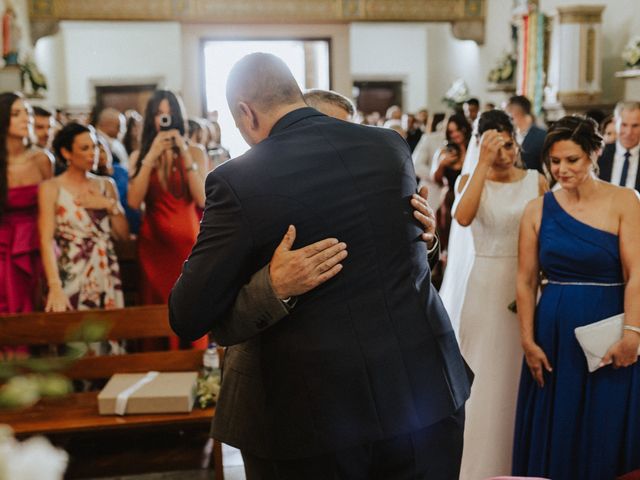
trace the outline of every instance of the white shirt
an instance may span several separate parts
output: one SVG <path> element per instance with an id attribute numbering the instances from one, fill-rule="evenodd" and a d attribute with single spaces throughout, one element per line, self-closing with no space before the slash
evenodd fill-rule
<path id="1" fill-rule="evenodd" d="M 620 185 L 620 182 L 627 149 L 622 146 L 618 141 L 616 144 L 616 149 L 612 167 L 611 184 Z M 629 159 L 630 163 L 625 186 L 631 188 L 635 188 L 636 180 L 638 169 L 640 149 L 640 143 L 628 151 L 632 154 Z"/>

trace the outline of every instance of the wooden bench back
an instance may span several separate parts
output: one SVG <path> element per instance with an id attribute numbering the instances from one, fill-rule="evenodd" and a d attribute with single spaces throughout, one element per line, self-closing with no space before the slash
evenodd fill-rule
<path id="1" fill-rule="evenodd" d="M 152 305 L 108 310 L 89 310 L 58 313 L 45 313 L 39 312 L 0 316 L 0 344 L 9 346 L 61 344 L 68 340 L 68 334 L 86 321 L 104 321 L 110 325 L 105 340 L 128 340 L 149 338 L 166 337 L 173 334 L 168 321 L 168 305 Z M 162 371 L 192 371 L 201 369 L 203 352 L 199 350 L 180 350 L 104 356 L 90 356 L 79 359 L 63 372 L 68 378 L 89 380 L 107 378 L 116 373 L 144 373 L 151 370 Z"/>

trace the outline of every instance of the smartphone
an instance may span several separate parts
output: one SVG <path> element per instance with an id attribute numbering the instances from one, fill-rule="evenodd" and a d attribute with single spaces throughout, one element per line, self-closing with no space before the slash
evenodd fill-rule
<path id="1" fill-rule="evenodd" d="M 160 131 L 164 131 L 172 129 L 172 118 L 170 114 L 161 114 L 159 118 Z"/>
<path id="2" fill-rule="evenodd" d="M 461 152 L 460 148 L 457 144 L 450 142 L 448 143 L 447 143 L 445 149 L 446 147 L 447 152 L 451 153 L 456 154 L 459 156 Z"/>

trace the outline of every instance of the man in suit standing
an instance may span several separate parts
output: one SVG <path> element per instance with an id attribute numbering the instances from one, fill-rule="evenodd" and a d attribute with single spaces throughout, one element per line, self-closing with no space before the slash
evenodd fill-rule
<path id="1" fill-rule="evenodd" d="M 616 143 L 606 145 L 598 162 L 600 169 L 599 178 L 617 185 L 629 187 L 640 191 L 640 173 L 638 169 L 640 148 L 640 102 L 620 102 L 616 106 L 614 115 L 617 135 Z"/>
<path id="2" fill-rule="evenodd" d="M 244 155 L 215 169 L 207 178 L 207 202 L 198 240 L 170 297 L 170 321 L 176 333 L 189 340 L 211 331 L 217 339 L 234 330 L 232 319 L 236 297 L 251 277 L 267 263 L 288 225 L 296 225 L 296 239 L 304 246 L 328 237 L 336 248 L 349 244 L 349 256 L 332 255 L 333 261 L 317 264 L 318 272 L 335 276 L 312 290 L 293 281 L 274 295 L 281 300 L 297 296 L 287 315 L 277 321 L 266 315 L 253 322 L 254 333 L 243 339 L 237 334 L 233 339 L 251 346 L 251 368 L 259 370 L 262 399 L 238 399 L 263 405 L 265 420 L 240 447 L 247 466 L 259 478 L 290 479 L 358 478 L 457 479 L 462 445 L 463 408 L 471 383 L 447 315 L 430 281 L 421 227 L 413 219 L 409 199 L 415 191 L 415 175 L 408 146 L 395 132 L 338 121 L 307 107 L 292 75 L 282 61 L 268 54 L 251 54 L 236 64 L 228 80 L 227 97 L 238 127 L 252 148 Z M 238 387 L 255 377 L 248 371 L 245 381 L 237 375 Z"/>
<path id="3" fill-rule="evenodd" d="M 532 105 L 528 98 L 521 95 L 510 97 L 505 110 L 511 117 L 516 128 L 516 139 L 521 148 L 521 157 L 527 169 L 532 169 L 537 170 L 542 173 L 542 148 L 546 134 L 545 130 L 535 125 L 533 116 L 531 112 Z"/>

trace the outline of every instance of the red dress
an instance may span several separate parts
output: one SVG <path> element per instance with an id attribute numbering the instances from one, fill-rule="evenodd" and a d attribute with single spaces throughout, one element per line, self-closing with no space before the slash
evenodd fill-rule
<path id="1" fill-rule="evenodd" d="M 34 310 L 35 304 L 42 278 L 42 265 L 40 255 L 37 222 L 38 202 L 37 204 L 38 184 L 9 188 L 5 210 L 0 216 L 0 313 L 14 313 L 29 312 Z"/>
<path id="2" fill-rule="evenodd" d="M 176 159 L 176 169 L 171 172 L 168 181 L 169 189 L 165 190 L 159 181 L 156 169 L 152 171 L 145 200 L 146 208 L 139 234 L 138 245 L 138 257 L 142 275 L 141 294 L 143 304 L 166 304 L 171 290 L 180 273 L 184 262 L 190 253 L 199 231 L 199 220 L 197 216 L 194 202 L 188 189 L 187 178 L 181 159 Z M 206 336 L 192 344 L 197 348 L 206 348 L 207 340 Z M 172 347 L 177 346 L 177 338 L 171 338 Z"/>

